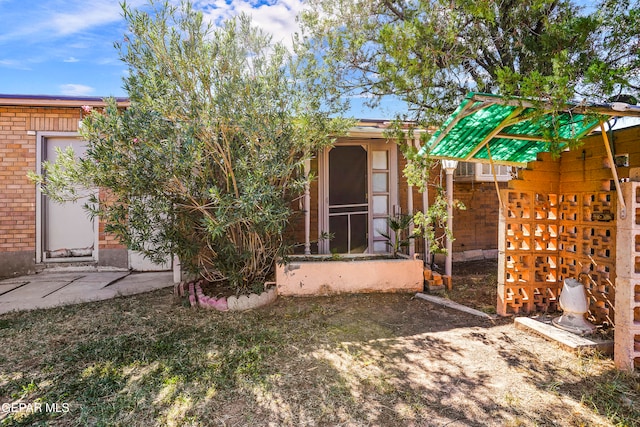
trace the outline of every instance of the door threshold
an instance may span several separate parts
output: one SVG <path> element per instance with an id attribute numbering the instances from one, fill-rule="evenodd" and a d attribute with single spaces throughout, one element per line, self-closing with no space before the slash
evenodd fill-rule
<path id="1" fill-rule="evenodd" d="M 62 257 L 60 258 L 47 258 L 43 259 L 43 263 L 48 264 L 48 263 L 55 264 L 62 264 L 85 263 L 93 263 L 97 261 L 92 257 Z"/>

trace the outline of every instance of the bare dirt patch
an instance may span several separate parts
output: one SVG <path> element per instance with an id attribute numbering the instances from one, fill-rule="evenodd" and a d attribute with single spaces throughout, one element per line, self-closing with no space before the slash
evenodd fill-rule
<path id="1" fill-rule="evenodd" d="M 446 292 L 445 296 L 459 303 L 485 312 L 490 314 L 496 312 L 497 292 L 497 260 L 481 260 L 454 264 L 452 270 L 452 290 Z"/>

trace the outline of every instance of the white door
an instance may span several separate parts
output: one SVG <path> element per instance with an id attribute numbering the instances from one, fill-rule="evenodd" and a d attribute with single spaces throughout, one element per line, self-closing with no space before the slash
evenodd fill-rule
<path id="1" fill-rule="evenodd" d="M 41 243 L 42 261 L 68 261 L 93 260 L 96 247 L 96 234 L 93 221 L 83 206 L 89 201 L 89 195 L 86 195 L 75 202 L 57 203 L 44 196 L 42 203 L 42 220 L 43 226 Z M 51 162 L 55 162 L 57 155 L 56 148 L 63 150 L 70 146 L 74 149 L 76 155 L 81 156 L 86 152 L 86 142 L 70 137 L 44 137 L 42 147 L 42 159 Z"/>
<path id="2" fill-rule="evenodd" d="M 172 264 L 169 256 L 162 264 L 158 264 L 144 257 L 142 253 L 132 250 L 128 250 L 129 266 L 130 269 L 136 271 L 166 271 L 172 269 Z"/>

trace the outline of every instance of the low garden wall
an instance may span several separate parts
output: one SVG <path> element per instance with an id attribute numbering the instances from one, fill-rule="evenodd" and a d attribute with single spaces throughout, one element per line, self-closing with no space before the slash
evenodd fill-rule
<path id="1" fill-rule="evenodd" d="M 276 269 L 276 283 L 278 294 L 288 296 L 308 296 L 347 293 L 388 292 L 417 292 L 423 290 L 423 261 L 418 259 L 397 259 L 351 256 L 341 256 L 338 260 L 326 256 L 317 256 L 291 257 L 288 264 L 277 264 Z"/>

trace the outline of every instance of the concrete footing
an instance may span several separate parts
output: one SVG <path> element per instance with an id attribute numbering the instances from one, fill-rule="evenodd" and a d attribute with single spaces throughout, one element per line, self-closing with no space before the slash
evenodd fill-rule
<path id="1" fill-rule="evenodd" d="M 598 341 L 585 337 L 580 336 L 558 328 L 550 324 L 551 319 L 542 321 L 527 317 L 517 317 L 514 321 L 515 328 L 534 333 L 557 343 L 564 349 L 575 352 L 589 352 L 598 351 L 609 355 L 613 354 L 613 341 Z"/>

